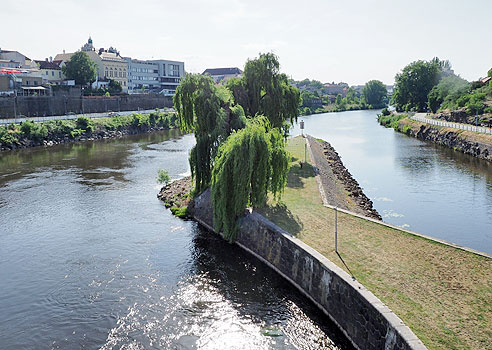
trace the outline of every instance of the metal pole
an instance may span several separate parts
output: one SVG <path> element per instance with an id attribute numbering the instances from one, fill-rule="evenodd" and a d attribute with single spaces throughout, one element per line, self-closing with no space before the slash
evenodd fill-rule
<path id="1" fill-rule="evenodd" d="M 335 251 L 338 253 L 337 235 L 337 207 L 335 207 Z"/>
<path id="2" fill-rule="evenodd" d="M 303 163 L 307 163 L 307 145 L 305 142 L 305 162 Z"/>

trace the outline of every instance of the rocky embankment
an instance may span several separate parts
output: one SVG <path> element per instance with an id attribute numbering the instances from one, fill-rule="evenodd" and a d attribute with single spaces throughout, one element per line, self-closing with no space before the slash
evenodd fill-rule
<path id="1" fill-rule="evenodd" d="M 451 111 L 446 111 L 433 115 L 432 118 L 437 119 L 444 120 L 449 122 L 460 123 L 475 125 L 476 121 L 476 117 L 474 114 L 470 115 L 464 107 L 460 109 Z M 492 127 L 492 114 L 483 114 L 478 116 L 478 122 L 479 126 Z"/>
<path id="2" fill-rule="evenodd" d="M 3 145 L 0 145 L 0 151 L 7 151 L 11 150 L 42 146 L 48 147 L 60 144 L 74 142 L 81 142 L 98 140 L 116 138 L 122 137 L 126 135 L 132 135 L 136 134 L 147 133 L 164 130 L 169 130 L 169 128 L 159 127 L 142 127 L 126 126 L 121 128 L 118 130 L 96 130 L 92 132 L 88 132 L 82 135 L 74 137 L 54 135 L 49 135 L 47 139 L 38 141 L 26 138 L 20 138 L 16 143 L 7 146 Z"/>
<path id="3" fill-rule="evenodd" d="M 406 133 L 408 135 L 424 140 L 431 141 L 450 148 L 454 149 L 481 159 L 492 161 L 492 136 L 489 135 L 479 134 L 473 132 L 443 127 L 437 127 L 424 123 L 406 119 L 402 119 L 398 124 L 398 131 Z"/>
<path id="4" fill-rule="evenodd" d="M 329 204 L 340 207 L 347 210 L 353 211 L 364 216 L 379 220 L 383 220 L 381 216 L 373 207 L 373 202 L 364 194 L 362 189 L 344 165 L 339 155 L 333 147 L 327 141 L 318 140 L 308 135 L 312 152 L 321 181 L 326 194 Z M 340 191 L 340 187 L 343 187 L 343 191 Z"/>

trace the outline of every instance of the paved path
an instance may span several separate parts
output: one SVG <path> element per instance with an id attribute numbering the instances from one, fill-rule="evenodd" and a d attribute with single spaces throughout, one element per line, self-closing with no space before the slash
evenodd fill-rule
<path id="1" fill-rule="evenodd" d="M 53 120 L 69 120 L 76 119 L 81 116 L 84 116 L 90 118 L 102 118 L 111 116 L 116 114 L 121 116 L 130 115 L 134 113 L 141 113 L 146 114 L 151 113 L 157 111 L 154 109 L 149 110 L 128 111 L 114 112 L 95 113 L 77 114 L 63 115 L 57 116 L 35 117 L 11 118 L 4 119 L 0 119 L 0 125 L 7 125 L 13 123 L 19 123 L 27 120 L 37 122 L 43 122 Z M 171 110 L 168 107 L 163 109 L 159 109 L 159 112 L 166 112 Z"/>
<path id="2" fill-rule="evenodd" d="M 457 123 L 427 118 L 425 113 L 417 113 L 409 118 L 422 122 L 434 125 L 453 128 L 476 132 L 479 133 L 483 133 L 492 135 L 492 128 L 482 127 L 478 127 L 473 125 L 467 124 Z"/>

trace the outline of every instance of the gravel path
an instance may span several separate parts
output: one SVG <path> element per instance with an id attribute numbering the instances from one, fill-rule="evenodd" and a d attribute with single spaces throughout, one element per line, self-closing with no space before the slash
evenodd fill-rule
<path id="1" fill-rule="evenodd" d="M 328 142 L 323 141 L 319 141 L 311 136 L 307 135 L 311 149 L 312 154 L 315 167 L 320 177 L 321 182 L 326 195 L 328 204 L 354 212 L 358 214 L 377 219 L 382 220 L 381 216 L 373 207 L 372 201 L 365 195 L 357 182 L 344 166 L 338 154 Z"/>

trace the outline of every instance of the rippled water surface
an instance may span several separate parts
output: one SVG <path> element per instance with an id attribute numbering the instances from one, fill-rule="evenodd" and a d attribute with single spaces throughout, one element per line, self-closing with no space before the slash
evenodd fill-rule
<path id="1" fill-rule="evenodd" d="M 186 222 L 173 217 L 156 198 L 159 187 L 155 180 L 158 168 L 167 169 L 173 179 L 188 173 L 187 155 L 194 142 L 192 135 L 180 136 L 172 131 L 103 142 L 91 142 L 25 150 L 0 154 L 0 349 L 295 349 L 351 349 L 334 325 L 309 302 L 267 267 L 237 248 L 204 231 L 193 222 Z M 284 334 L 279 337 L 265 336 L 269 332 Z"/>
<path id="2" fill-rule="evenodd" d="M 386 222 L 412 230 L 492 254 L 492 162 L 484 161 L 432 143 L 422 141 L 380 126 L 377 121 L 376 111 L 353 111 L 349 112 L 321 114 L 300 119 L 305 119 L 305 131 L 312 136 L 326 140 L 336 149 L 345 165 L 364 190 Z M 295 126 L 293 134 L 300 134 L 299 126 Z"/>

